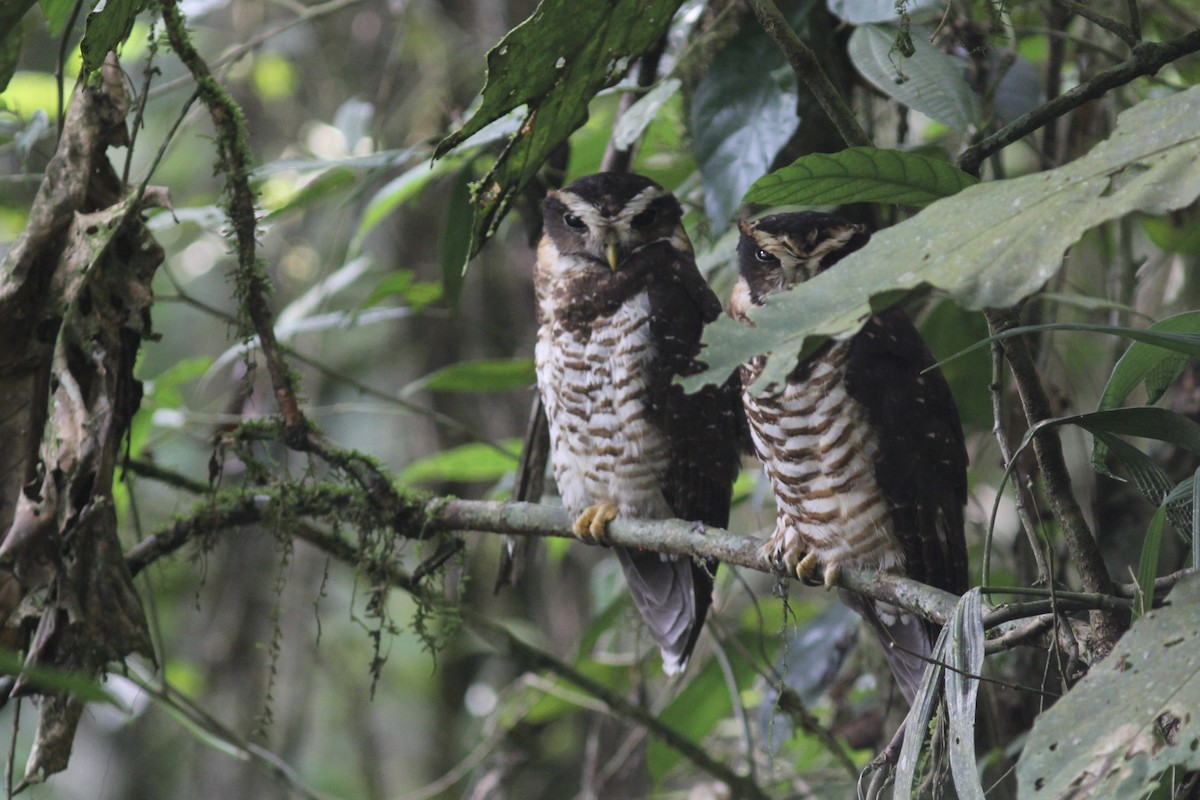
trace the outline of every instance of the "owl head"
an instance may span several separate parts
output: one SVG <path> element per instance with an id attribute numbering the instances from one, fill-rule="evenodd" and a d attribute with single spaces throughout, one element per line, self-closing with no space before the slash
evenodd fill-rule
<path id="1" fill-rule="evenodd" d="M 741 233 L 738 245 L 739 269 L 741 276 L 739 289 L 747 291 L 753 304 L 761 305 L 768 295 L 788 289 L 800 282 L 807 281 L 865 244 L 871 238 L 865 227 L 827 214 L 812 212 L 795 212 L 767 216 L 753 221 L 742 221 L 739 225 Z"/>
<path id="2" fill-rule="evenodd" d="M 557 261 L 563 269 L 598 269 L 618 271 L 631 255 L 650 245 L 665 242 L 680 251 L 690 254 L 691 246 L 681 222 L 682 210 L 674 195 L 644 176 L 627 173 L 604 172 L 580 178 L 562 189 L 549 193 L 544 204 L 544 245 L 552 245 L 557 251 Z"/>

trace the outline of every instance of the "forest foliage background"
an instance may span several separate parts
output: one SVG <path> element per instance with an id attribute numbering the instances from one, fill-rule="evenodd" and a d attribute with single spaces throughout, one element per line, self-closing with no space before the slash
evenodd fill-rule
<path id="1" fill-rule="evenodd" d="M 854 646 L 858 622 L 827 594 L 779 580 L 746 540 L 651 526 L 615 534 L 674 553 L 723 548 L 714 619 L 686 676 L 665 680 L 610 555 L 560 536 L 563 521 L 439 498 L 507 499 L 524 488 L 519 463 L 533 396 L 533 255 L 545 189 L 613 164 L 649 175 L 679 196 L 701 268 L 724 300 L 734 279 L 735 219 L 770 208 L 832 208 L 881 229 L 870 246 L 762 315 L 752 334 L 721 321 L 705 333 L 711 380 L 757 352 L 773 351 L 777 371 L 822 336 L 848 335 L 873 307 L 903 301 L 942 360 L 1018 325 L 1041 326 L 943 362 L 966 428 L 971 458 L 968 542 L 977 592 L 962 604 L 917 586 L 852 575 L 846 579 L 946 623 L 978 652 L 943 655 L 1006 686 L 981 693 L 987 736 L 964 757 L 993 797 L 1027 795 L 1047 779 L 1102 797 L 1182 797 L 1196 791 L 1198 675 L 1195 586 L 1180 572 L 1197 564 L 1200 346 L 1200 93 L 1200 11 L 1176 0 L 1093 3 L 889 2 L 562 2 L 406 0 L 89 2 L 19 0 L 0 9 L 0 328 L 3 614 L 4 691 L 90 698 L 75 731 L 47 730 L 73 707 L 9 698 L 0 723 L 13 731 L 6 784 L 40 798 L 289 797 L 851 796 L 859 774 L 905 715 L 878 653 Z M 762 537 L 774 523 L 769 489 L 747 459 L 730 532 Z M 109 129 L 64 118 L 81 71 L 98 97 L 131 96 Z M 64 179 L 51 159 L 74 130 L 95 132 L 94 168 Z M 503 531 L 532 542 L 512 587 L 493 588 L 507 547 Z M 21 527 L 64 473 L 71 479 L 51 523 Z M 978 683 L 970 680 L 950 726 L 970 731 Z M 73 205 L 51 206 L 54 187 L 79 184 Z M 33 243 L 47 216 L 63 227 Z M 96 317 L 124 320 L 112 329 L 85 327 Z M 61 355 L 88 351 L 99 368 Z M 121 71 L 100 67 L 115 46 Z"/>

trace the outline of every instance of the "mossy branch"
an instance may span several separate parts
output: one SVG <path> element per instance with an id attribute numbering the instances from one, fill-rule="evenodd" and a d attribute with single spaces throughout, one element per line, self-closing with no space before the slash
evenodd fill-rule
<path id="1" fill-rule="evenodd" d="M 225 175 L 226 208 L 236 240 L 238 294 L 250 325 L 259 338 L 277 403 L 282 415 L 289 445 L 302 450 L 309 432 L 308 424 L 298 403 L 291 374 L 284 361 L 275 335 L 272 313 L 268 302 L 269 282 L 257 256 L 255 195 L 249 181 L 253 158 L 248 142 L 247 124 L 243 111 L 211 73 L 206 63 L 191 43 L 177 0 L 163 0 L 162 11 L 165 29 L 172 47 L 195 79 L 200 100 L 207 108 L 215 128 L 218 154 L 217 170 Z"/>

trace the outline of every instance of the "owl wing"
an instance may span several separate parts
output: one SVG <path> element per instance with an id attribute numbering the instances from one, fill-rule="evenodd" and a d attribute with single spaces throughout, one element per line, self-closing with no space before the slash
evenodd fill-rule
<path id="1" fill-rule="evenodd" d="M 922 372 L 936 362 L 908 316 L 895 306 L 872 318 L 852 340 L 847 368 L 848 391 L 866 410 L 879 439 L 879 456 L 875 467 L 876 479 L 891 506 L 895 533 L 904 546 L 908 576 L 959 595 L 964 592 L 968 583 L 966 547 L 963 534 L 963 510 L 967 493 L 966 476 L 967 458 L 959 416 L 947 384 L 939 369 Z"/>
<path id="2" fill-rule="evenodd" d="M 656 356 L 650 377 L 647 414 L 664 433 L 669 445 L 669 459 L 660 490 L 676 517 L 720 527 L 727 526 L 733 484 L 738 470 L 738 424 L 742 413 L 739 389 L 734 376 L 722 387 L 709 386 L 690 396 L 672 382 L 675 376 L 697 373 L 703 366 L 696 360 L 703 325 L 720 315 L 721 305 L 689 257 L 666 245 L 649 248 L 638 256 L 655 260 L 648 284 L 651 335 Z M 687 558 L 664 556 L 654 552 L 615 548 L 624 570 L 632 598 L 663 652 L 664 668 L 670 674 L 681 670 L 692 652 L 710 605 L 716 561 L 701 565 Z"/>
<path id="3" fill-rule="evenodd" d="M 690 395 L 674 382 L 675 377 L 695 374 L 706 368 L 698 357 L 703 326 L 719 316 L 723 308 L 689 256 L 672 249 L 669 260 L 663 253 L 663 263 L 670 266 L 653 271 L 649 287 L 651 337 L 658 351 L 650 392 L 650 414 L 666 435 L 670 448 L 670 462 L 663 484 L 663 494 L 677 517 L 718 527 L 727 526 L 732 489 L 739 467 L 739 440 L 746 425 L 740 395 L 740 380 L 735 372 L 722 386 L 709 385 Z"/>

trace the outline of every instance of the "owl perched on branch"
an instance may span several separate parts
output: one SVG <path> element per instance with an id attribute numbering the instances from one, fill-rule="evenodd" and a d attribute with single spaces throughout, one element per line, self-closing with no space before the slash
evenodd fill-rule
<path id="1" fill-rule="evenodd" d="M 827 342 L 790 372 L 784 387 L 773 385 L 757 395 L 749 389 L 764 367 L 763 357 L 742 365 L 743 402 L 756 450 L 774 489 L 778 520 L 767 547 L 770 557 L 807 581 L 833 585 L 842 566 L 866 567 L 901 574 L 960 595 L 967 589 L 967 561 L 963 530 L 967 460 L 959 417 L 944 377 L 933 366 L 933 357 L 905 312 L 894 306 L 870 318 L 859 333 L 847 340 Z M 865 227 L 821 213 L 787 213 L 742 223 L 738 251 L 740 278 L 729 305 L 732 316 L 748 323 L 750 309 L 770 296 L 812 278 L 869 241 Z M 843 600 L 865 618 L 884 645 L 893 674 L 911 703 L 937 631 L 902 609 L 842 591 Z"/>
<path id="2" fill-rule="evenodd" d="M 655 519 L 676 517 L 722 528 L 727 524 L 732 488 L 738 469 L 737 435 L 742 407 L 734 381 L 689 395 L 672 383 L 674 376 L 694 374 L 704 367 L 697 361 L 703 325 L 719 316 L 721 305 L 697 269 L 677 198 L 649 179 L 626 173 L 602 173 L 585 177 L 548 194 L 544 206 L 544 233 L 538 248 L 535 276 L 539 328 L 536 349 L 537 380 L 549 423 L 552 462 L 559 492 L 580 538 L 603 542 L 607 522 L 619 516 Z M 685 668 L 710 604 L 715 565 L 649 552 L 616 548 L 635 605 L 662 651 L 664 670 L 671 675 Z"/>

